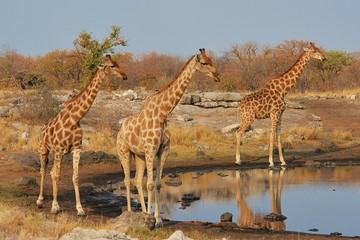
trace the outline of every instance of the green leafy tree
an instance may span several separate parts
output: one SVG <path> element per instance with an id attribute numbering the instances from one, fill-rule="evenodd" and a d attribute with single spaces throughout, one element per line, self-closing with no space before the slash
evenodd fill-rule
<path id="1" fill-rule="evenodd" d="M 353 59 L 351 55 L 346 52 L 342 51 L 326 51 L 325 53 L 326 57 L 326 61 L 317 61 L 316 66 L 317 69 L 319 73 L 320 77 L 324 83 L 326 82 L 328 83 L 327 88 L 330 89 L 333 81 L 341 72 L 344 68 L 351 65 L 353 61 Z"/>
<path id="2" fill-rule="evenodd" d="M 101 62 L 103 56 L 106 54 L 114 53 L 116 47 L 120 45 L 125 47 L 127 42 L 121 34 L 121 27 L 114 25 L 108 37 L 107 37 L 101 42 L 93 38 L 91 33 L 84 31 L 82 31 L 79 35 L 74 41 L 73 43 L 81 58 L 83 63 L 84 71 L 88 73 L 88 79 L 96 70 L 97 65 Z"/>

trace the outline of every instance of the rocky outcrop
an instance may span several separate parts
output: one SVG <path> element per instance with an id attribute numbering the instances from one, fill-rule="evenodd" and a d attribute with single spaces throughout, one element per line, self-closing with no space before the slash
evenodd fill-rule
<path id="1" fill-rule="evenodd" d="M 194 93 L 184 94 L 181 100 L 180 101 L 181 104 L 186 105 L 193 105 L 206 108 L 214 108 L 218 107 L 231 108 L 236 108 L 241 99 L 243 98 L 244 94 L 239 93 L 223 92 L 207 92 L 203 93 Z"/>

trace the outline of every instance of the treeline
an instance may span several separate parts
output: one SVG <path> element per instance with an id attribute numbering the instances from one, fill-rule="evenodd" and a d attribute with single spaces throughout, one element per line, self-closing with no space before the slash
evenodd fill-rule
<path id="1" fill-rule="evenodd" d="M 46 87 L 50 89 L 65 89 L 82 88 L 90 80 L 96 62 L 84 61 L 84 54 L 90 51 L 87 44 L 94 44 L 100 48 L 106 46 L 106 40 L 101 44 L 92 42 L 91 36 L 84 31 L 74 43 L 74 50 L 56 50 L 49 52 L 42 56 L 25 56 L 15 50 L 4 48 L 0 55 L 0 83 L 1 89 L 24 89 Z M 220 55 L 214 54 L 211 49 L 207 49 L 208 53 L 213 59 L 221 76 L 221 83 L 216 83 L 199 74 L 195 75 L 189 87 L 191 91 L 197 90 L 204 91 L 253 91 L 264 85 L 269 78 L 280 74 L 288 70 L 294 63 L 300 55 L 303 47 L 308 47 L 308 42 L 297 40 L 290 40 L 274 46 L 261 46 L 255 42 L 248 42 L 231 46 Z M 181 69 L 187 59 L 177 56 L 155 52 L 145 52 L 139 55 L 135 55 L 129 52 L 121 52 L 112 55 L 127 72 L 129 79 L 121 82 L 117 79 L 110 79 L 103 85 L 104 89 L 112 90 L 134 88 L 144 88 L 150 90 L 159 89 L 173 79 Z M 340 90 L 356 88 L 360 87 L 360 51 L 349 53 L 345 51 L 322 49 L 328 59 L 323 62 L 311 60 L 297 84 L 295 91 L 301 92 L 310 91 Z M 113 39 L 108 39 L 108 49 L 112 49 L 115 38 L 119 40 L 118 35 Z M 118 41 L 116 44 L 126 46 L 125 42 Z M 195 55 L 198 48 L 194 48 Z M 84 42 L 87 38 L 88 42 Z"/>

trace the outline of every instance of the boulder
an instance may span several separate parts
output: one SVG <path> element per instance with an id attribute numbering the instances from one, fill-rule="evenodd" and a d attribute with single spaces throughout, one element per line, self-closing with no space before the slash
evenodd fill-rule
<path id="1" fill-rule="evenodd" d="M 104 240 L 108 239 L 121 240 L 134 240 L 137 238 L 132 238 L 121 232 L 114 230 L 103 230 L 85 229 L 80 227 L 76 227 L 72 232 L 64 234 L 60 239 L 61 240 L 88 240 L 102 239 Z"/>
<path id="2" fill-rule="evenodd" d="M 165 240 L 192 240 L 192 239 L 186 236 L 181 230 L 179 230 L 175 231 L 168 239 Z"/>
<path id="3" fill-rule="evenodd" d="M 220 218 L 220 221 L 223 222 L 232 222 L 233 214 L 232 214 L 228 212 L 224 213 L 223 213 Z"/>
<path id="4" fill-rule="evenodd" d="M 136 228 L 140 227 L 140 228 L 144 227 L 150 229 L 154 229 L 156 220 L 155 220 L 154 216 L 146 213 L 142 212 L 124 211 L 120 216 L 114 219 L 112 219 L 108 222 L 110 226 L 116 230 L 123 231 L 121 232 L 126 232 L 131 228 Z"/>

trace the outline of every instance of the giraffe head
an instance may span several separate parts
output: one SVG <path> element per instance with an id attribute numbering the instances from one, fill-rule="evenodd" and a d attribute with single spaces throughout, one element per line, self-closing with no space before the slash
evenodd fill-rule
<path id="1" fill-rule="evenodd" d="M 317 48 L 313 42 L 310 42 L 310 46 L 309 48 L 305 48 L 304 46 L 303 50 L 308 53 L 310 57 L 315 59 L 322 60 L 322 61 L 327 59 L 326 58 L 322 52 L 319 48 Z"/>
<path id="2" fill-rule="evenodd" d="M 127 74 L 124 71 L 117 63 L 118 62 L 113 61 L 110 55 L 106 55 L 106 57 L 101 64 L 98 65 L 98 69 L 99 69 L 105 72 L 105 74 L 109 75 L 113 75 L 119 77 L 120 77 L 124 80 L 128 79 L 127 78 Z"/>
<path id="3" fill-rule="evenodd" d="M 201 72 L 209 76 L 215 80 L 216 82 L 220 81 L 219 75 L 216 68 L 213 64 L 212 60 L 206 55 L 205 50 L 204 48 L 198 50 L 201 52 L 195 56 L 197 62 L 196 65 L 196 70 Z"/>

